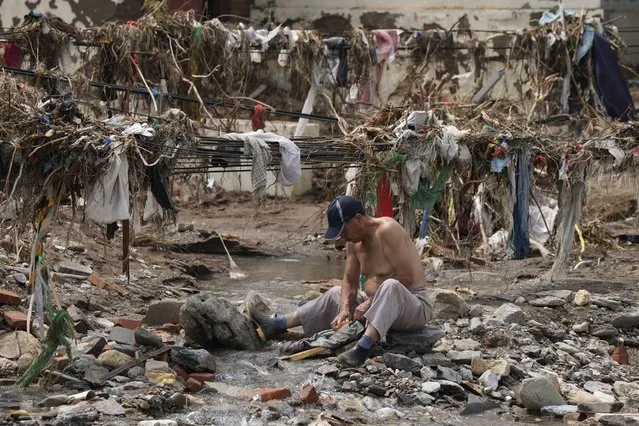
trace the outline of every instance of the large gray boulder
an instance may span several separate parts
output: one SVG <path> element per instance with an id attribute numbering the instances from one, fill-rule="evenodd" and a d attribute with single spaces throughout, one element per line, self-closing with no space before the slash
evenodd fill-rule
<path id="1" fill-rule="evenodd" d="M 246 349 L 253 350 L 261 347 L 262 343 L 258 336 L 253 323 L 248 317 L 240 313 L 236 307 L 225 299 L 209 295 L 197 295 L 189 298 L 180 311 L 180 322 L 183 326 L 187 337 L 207 349 L 223 347 L 235 349 Z"/>

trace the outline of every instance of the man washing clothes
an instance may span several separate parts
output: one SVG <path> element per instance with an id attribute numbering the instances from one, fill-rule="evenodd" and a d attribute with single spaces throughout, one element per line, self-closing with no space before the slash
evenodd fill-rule
<path id="1" fill-rule="evenodd" d="M 374 218 L 367 215 L 360 201 L 350 196 L 341 196 L 332 201 L 327 212 L 329 227 L 324 238 L 330 241 L 346 240 L 346 262 L 344 276 L 341 286 L 336 286 L 318 298 L 300 307 L 296 311 L 283 316 L 263 314 L 249 305 L 249 312 L 268 340 L 292 327 L 302 325 L 305 335 L 310 336 L 317 332 L 331 328 L 336 329 L 351 320 L 365 321 L 365 332 L 354 348 L 339 355 L 338 360 L 342 365 L 351 367 L 363 365 L 376 341 L 385 338 L 389 329 L 407 331 L 420 330 L 432 317 L 432 306 L 426 290 L 426 278 L 419 254 L 410 237 L 398 222 L 388 217 Z M 358 291 L 360 287 L 360 276 L 367 277 L 365 288 L 367 299 L 358 299 Z"/>

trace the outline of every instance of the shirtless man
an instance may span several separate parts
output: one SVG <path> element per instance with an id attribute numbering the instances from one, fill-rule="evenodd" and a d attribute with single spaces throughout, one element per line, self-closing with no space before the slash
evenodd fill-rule
<path id="1" fill-rule="evenodd" d="M 419 254 L 410 237 L 398 222 L 389 217 L 375 218 L 367 216 L 360 201 L 350 196 L 340 196 L 331 203 L 327 212 L 329 227 L 324 238 L 331 241 L 345 240 L 347 253 L 345 271 L 341 287 L 337 286 L 293 312 L 283 316 L 262 314 L 253 307 L 249 307 L 249 312 L 268 340 L 292 327 L 302 325 L 305 335 L 310 336 L 322 330 L 339 327 L 350 320 L 366 321 L 365 332 L 354 348 L 341 354 L 337 359 L 341 364 L 349 367 L 363 365 L 376 341 L 385 338 L 388 329 L 409 331 L 420 329 L 432 318 L 432 306 L 425 289 L 426 278 Z M 367 299 L 358 301 L 359 282 L 361 275 L 368 277 L 365 288 Z"/>

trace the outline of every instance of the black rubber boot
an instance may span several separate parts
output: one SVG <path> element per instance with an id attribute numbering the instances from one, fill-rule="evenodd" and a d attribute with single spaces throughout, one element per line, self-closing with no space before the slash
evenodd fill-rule
<path id="1" fill-rule="evenodd" d="M 366 360 L 371 353 L 371 349 L 365 349 L 358 345 L 355 346 L 355 347 L 339 355 L 337 359 L 340 364 L 345 367 L 358 367 L 362 365 Z"/>
<path id="2" fill-rule="evenodd" d="M 278 314 L 267 315 L 259 311 L 253 306 L 249 305 L 248 308 L 249 315 L 257 327 L 257 332 L 260 338 L 265 342 L 280 334 L 284 333 L 286 329 L 283 330 L 276 325 L 275 318 Z"/>

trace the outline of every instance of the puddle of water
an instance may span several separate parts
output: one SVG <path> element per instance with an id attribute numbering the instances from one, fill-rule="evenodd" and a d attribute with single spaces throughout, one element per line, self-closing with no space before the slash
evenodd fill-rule
<path id="1" fill-rule="evenodd" d="M 234 259 L 246 277 L 242 279 L 216 278 L 210 287 L 210 292 L 238 296 L 243 296 L 250 290 L 254 290 L 264 294 L 293 299 L 296 296 L 302 295 L 314 287 L 301 283 L 307 280 L 311 281 L 326 280 L 343 277 L 344 263 L 342 259 L 327 259 L 327 257 L 283 258 L 247 258 L 235 257 Z"/>

